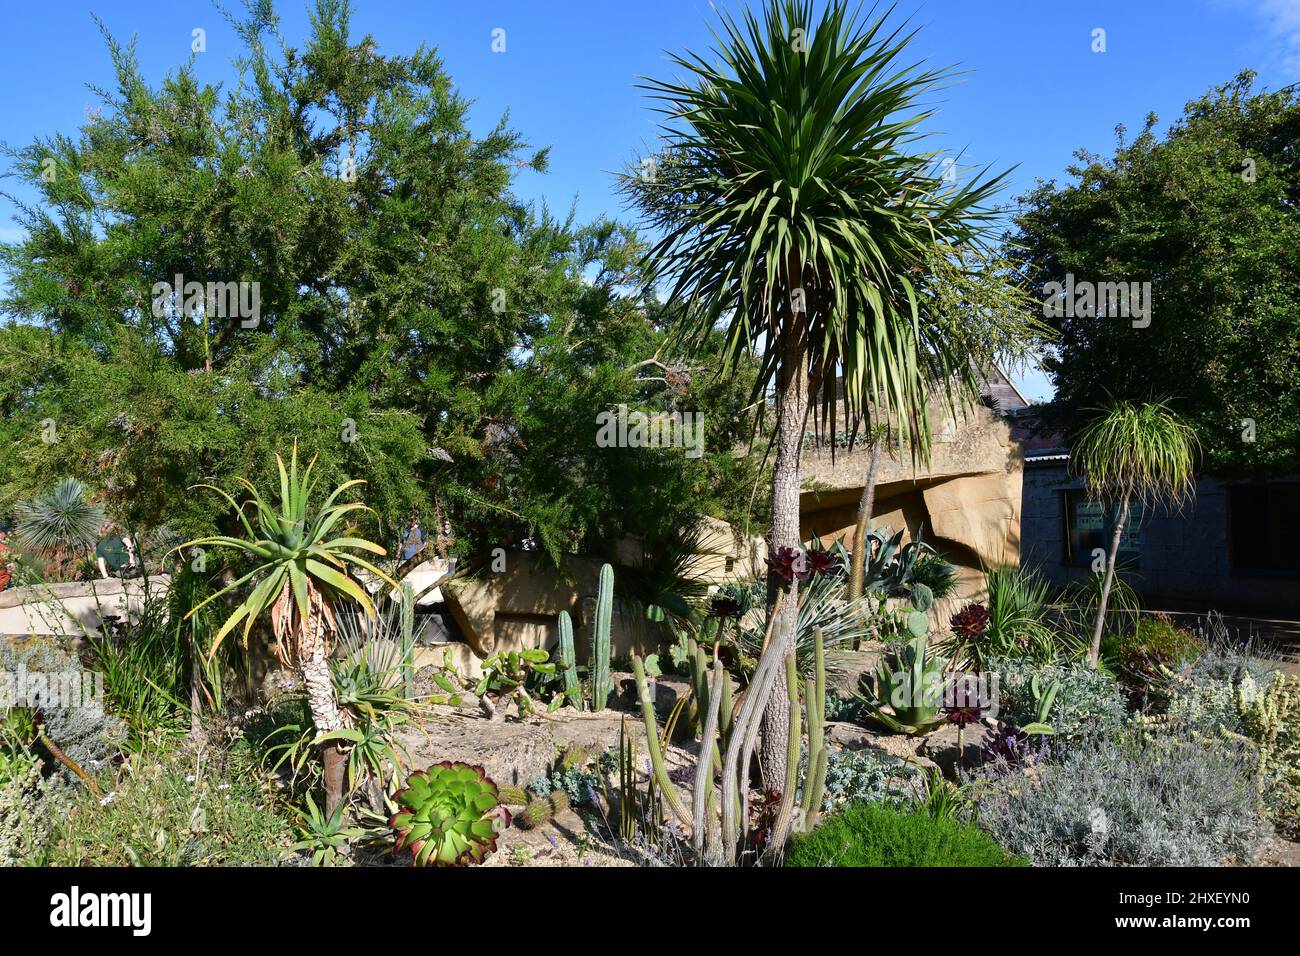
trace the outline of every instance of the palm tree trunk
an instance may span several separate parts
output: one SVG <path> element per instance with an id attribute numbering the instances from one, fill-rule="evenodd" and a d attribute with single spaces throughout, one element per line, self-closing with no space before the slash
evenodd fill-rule
<path id="1" fill-rule="evenodd" d="M 866 481 L 860 498 L 854 534 L 849 588 L 849 598 L 851 602 L 860 599 L 863 593 L 867 547 L 867 536 L 874 507 L 875 492 L 879 467 L 883 449 L 883 440 L 876 436 L 872 443 L 871 454 Z M 861 635 L 855 635 L 853 647 L 856 651 L 860 646 Z"/>
<path id="2" fill-rule="evenodd" d="M 804 432 L 809 406 L 809 379 L 804 350 L 805 330 L 792 314 L 784 334 L 782 376 L 777 398 L 776 451 L 773 474 L 773 492 L 771 522 L 768 540 L 769 554 L 783 547 L 800 548 L 800 466 Z M 784 787 L 788 746 L 790 704 L 784 681 L 773 681 L 762 723 L 762 741 L 760 751 L 760 769 L 764 790 L 778 791 Z M 780 608 L 769 639 L 776 647 L 788 646 L 792 655 L 794 645 L 790 635 L 796 626 L 798 610 L 798 581 L 788 582 L 768 570 L 768 614 L 772 613 L 778 594 L 785 590 L 787 595 Z"/>
<path id="3" fill-rule="evenodd" d="M 1123 496 L 1119 515 L 1113 534 L 1102 591 L 1100 596 L 1096 620 L 1088 660 L 1089 666 L 1095 670 L 1099 665 L 1100 646 L 1109 596 L 1113 582 L 1118 549 L 1124 528 L 1129 516 L 1130 502 L 1130 494 L 1126 492 Z"/>

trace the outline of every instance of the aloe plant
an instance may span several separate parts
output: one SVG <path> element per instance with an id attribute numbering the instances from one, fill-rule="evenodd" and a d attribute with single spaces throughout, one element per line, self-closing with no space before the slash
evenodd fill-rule
<path id="1" fill-rule="evenodd" d="M 392 800 L 399 807 L 388 823 L 398 834 L 395 851 L 410 850 L 415 866 L 444 866 L 480 864 L 496 849 L 499 829 L 509 824 L 510 812 L 500 805 L 498 788 L 481 767 L 458 762 L 444 761 L 421 771 L 411 774 L 404 788 L 393 795 Z"/>
<path id="2" fill-rule="evenodd" d="M 355 602 L 371 620 L 377 613 L 368 592 L 348 574 L 351 567 L 363 569 L 395 589 L 397 585 L 357 551 L 383 556 L 384 548 L 357 536 L 351 529 L 335 529 L 347 513 L 371 510 L 361 503 L 336 503 L 347 489 L 366 483 L 358 479 L 342 483 L 317 508 L 312 501 L 316 486 L 311 477 L 315 457 L 300 475 L 296 442 L 288 469 L 277 453 L 276 458 L 280 481 L 278 505 L 274 508 L 251 482 L 241 477 L 236 480 L 251 494 L 251 501 L 241 508 L 227 492 L 210 485 L 196 485 L 216 492 L 234 509 L 247 537 L 211 536 L 189 541 L 179 547 L 226 547 L 255 560 L 253 569 L 200 602 L 186 614 L 186 620 L 209 603 L 248 585 L 251 589 L 213 637 L 209 656 L 215 655 L 221 643 L 241 622 L 245 647 L 255 622 L 264 615 L 269 616 L 278 659 L 286 666 L 295 666 L 302 672 L 316 733 L 324 737 L 344 729 L 345 721 L 336 696 L 329 661 L 339 630 L 332 603 L 345 597 Z M 324 741 L 327 816 L 332 815 L 342 800 L 345 754 L 337 738 Z M 245 511 L 250 503 L 256 512 L 256 530 Z"/>
<path id="3" fill-rule="evenodd" d="M 887 651 L 872 675 L 863 675 L 859 697 L 865 704 L 864 716 L 891 733 L 914 734 L 927 733 L 946 719 L 941 711 L 944 671 L 948 663 L 947 659 L 929 652 L 925 636 L 917 636 L 894 650 Z"/>

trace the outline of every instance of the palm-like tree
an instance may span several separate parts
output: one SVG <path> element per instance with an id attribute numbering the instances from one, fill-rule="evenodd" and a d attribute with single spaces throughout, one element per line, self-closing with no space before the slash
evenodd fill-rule
<path id="1" fill-rule="evenodd" d="M 311 505 L 315 484 L 311 478 L 315 457 L 300 476 L 296 442 L 288 469 L 276 454 L 280 483 L 278 507 L 273 508 L 253 484 L 243 477 L 237 479 L 252 495 L 242 508 L 225 491 L 210 485 L 198 485 L 219 493 L 235 510 L 248 537 L 211 536 L 190 541 L 180 547 L 227 547 L 252 558 L 257 566 L 194 607 L 186 617 L 224 595 L 252 582 L 252 588 L 214 636 L 209 654 L 215 654 L 223 639 L 242 623 L 245 646 L 255 621 L 269 615 L 278 660 L 286 667 L 297 667 L 302 674 L 317 735 L 340 730 L 346 721 L 335 694 L 329 660 L 339 630 L 331 602 L 350 598 L 372 619 L 377 615 L 370 595 L 349 573 L 349 566 L 362 569 L 394 588 L 391 579 L 357 552 L 385 555 L 383 547 L 356 536 L 352 529 L 335 531 L 345 514 L 371 510 L 361 503 L 339 503 L 339 499 L 348 488 L 365 483 L 359 479 L 342 483 L 318 508 Z M 333 813 L 342 800 L 344 755 L 337 739 L 324 744 L 327 813 Z M 256 531 L 244 509 L 251 503 L 256 513 Z"/>
<path id="2" fill-rule="evenodd" d="M 962 185 L 945 182 L 936 153 L 917 150 L 918 126 L 932 114 L 918 100 L 952 78 L 951 71 L 920 69 L 902 60 L 913 34 L 887 28 L 884 15 L 861 19 L 844 0 L 830 0 L 816 22 L 810 0 L 768 0 L 762 15 L 722 16 L 714 63 L 692 53 L 670 58 L 684 78 L 671 82 L 647 80 L 644 87 L 659 104 L 663 148 L 623 178 L 623 189 L 661 238 L 649 253 L 650 268 L 692 320 L 679 327 L 686 344 L 698 344 L 719 324 L 725 329 L 724 373 L 733 370 L 750 350 L 761 355 L 755 397 L 775 393 L 775 446 L 769 550 L 800 547 L 800 461 L 804 430 L 815 398 L 833 431 L 837 379 L 841 382 L 847 420 L 891 421 L 922 455 L 929 446 L 928 399 L 934 382 L 950 402 L 979 388 L 968 350 L 927 307 L 926 282 L 937 249 L 957 252 L 979 237 L 988 215 L 981 207 L 1001 180 L 974 177 Z M 764 783 L 779 790 L 786 758 L 786 690 L 775 680 L 762 735 Z M 789 592 L 772 632 L 771 653 L 789 653 L 797 600 Z M 769 574 L 769 614 L 779 595 L 798 586 Z"/>
<path id="3" fill-rule="evenodd" d="M 1134 497 L 1145 504 L 1181 505 L 1195 496 L 1195 466 L 1199 444 L 1194 429 L 1179 418 L 1164 402 L 1135 403 L 1119 400 L 1102 409 L 1082 428 L 1073 444 L 1071 456 L 1072 468 L 1082 477 L 1092 498 L 1117 503 L 1118 509 L 1103 580 L 1088 660 L 1090 667 L 1097 668 L 1104 621 L 1114 577 L 1118 549 Z"/>
<path id="4" fill-rule="evenodd" d="M 16 509 L 16 539 L 21 546 L 46 554 L 67 550 L 82 551 L 94 545 L 106 517 L 102 506 L 87 501 L 85 485 L 76 478 L 63 478 L 49 491 L 32 499 L 21 502 Z"/>

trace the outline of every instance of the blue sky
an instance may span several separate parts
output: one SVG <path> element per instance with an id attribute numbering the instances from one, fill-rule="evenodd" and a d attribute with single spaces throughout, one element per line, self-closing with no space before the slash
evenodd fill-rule
<path id="1" fill-rule="evenodd" d="M 937 145 L 973 164 L 1015 168 L 1004 201 L 1041 179 L 1060 178 L 1075 149 L 1111 150 L 1116 123 L 1137 131 L 1152 110 L 1166 123 L 1180 114 L 1185 102 L 1249 66 L 1269 89 L 1300 81 L 1300 0 L 900 0 L 897 10 L 923 28 L 914 46 L 917 56 L 937 65 L 956 64 L 970 72 L 963 83 L 944 92 L 934 125 Z M 655 137 L 653 117 L 635 85 L 638 75 L 668 75 L 664 50 L 706 49 L 715 12 L 703 0 L 356 0 L 355 35 L 373 34 L 383 52 L 409 52 L 422 42 L 437 48 L 462 93 L 475 100 L 473 126 L 485 132 L 509 109 L 512 123 L 533 145 L 553 147 L 548 174 L 522 173 L 515 186 L 519 194 L 564 211 L 576 200 L 579 218 L 623 214 L 610 174 Z M 94 99 L 86 84 L 111 85 L 110 63 L 91 14 L 97 13 L 121 40 L 135 34 L 146 75 L 156 80 L 189 56 L 193 28 L 205 29 L 207 50 L 197 59 L 200 78 L 216 82 L 230 78 L 233 33 L 209 0 L 46 0 L 37 4 L 6 0 L 0 50 L 0 140 L 13 145 L 78 125 Z M 278 0 L 285 34 L 297 42 L 307 29 L 305 2 Z M 1050 384 L 1032 370 L 1018 378 L 1030 398 L 1049 398 Z M 12 203 L 0 197 L 0 239 L 17 239 Z M 1105 30 L 1105 53 L 1092 52 L 1096 29 Z M 493 52 L 493 30 L 504 30 L 505 52 Z"/>

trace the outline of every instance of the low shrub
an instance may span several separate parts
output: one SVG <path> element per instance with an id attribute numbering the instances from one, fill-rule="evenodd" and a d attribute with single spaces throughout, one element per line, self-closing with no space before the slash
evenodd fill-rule
<path id="1" fill-rule="evenodd" d="M 1013 771 L 987 776 L 979 780 L 979 822 L 1009 851 L 1030 857 L 1036 866 L 1212 866 L 1247 861 L 1266 830 L 1254 781 L 1254 758 L 1247 748 L 1226 741 L 1159 736 L 1142 740 L 1130 736 L 1118 741 L 1096 738 L 1066 750 L 1058 761 L 1038 764 L 1028 772 Z"/>
<path id="2" fill-rule="evenodd" d="M 786 853 L 785 865 L 795 867 L 991 867 L 1027 865 L 1025 860 L 1012 857 L 1002 850 L 990 836 L 975 826 L 944 817 L 937 817 L 921 809 L 902 810 L 867 802 L 853 802 L 827 818 L 822 826 L 809 835 L 797 838 Z"/>
<path id="3" fill-rule="evenodd" d="M 40 762 L 28 753 L 0 748 L 0 867 L 40 865 L 49 836 L 48 820 L 58 800 L 57 795 L 42 777 Z"/>
<path id="4" fill-rule="evenodd" d="M 830 811 L 845 804 L 858 801 L 886 803 L 897 805 L 905 803 L 922 789 L 921 775 L 916 768 L 907 766 L 897 759 L 868 750 L 854 751 L 830 748 L 828 754 L 823 803 L 823 810 Z M 806 779 L 807 751 L 802 755 L 798 780 Z"/>
<path id="5" fill-rule="evenodd" d="M 1106 634 L 1101 646 L 1101 660 L 1108 670 L 1115 675 L 1131 709 L 1160 713 L 1168 703 L 1164 675 L 1167 670 L 1177 670 L 1187 666 L 1204 652 L 1204 644 L 1194 632 L 1176 626 L 1166 615 L 1142 616 L 1133 632 Z"/>
<path id="6" fill-rule="evenodd" d="M 106 796 L 100 801 L 84 790 L 76 792 L 65 812 L 53 815 L 45 864 L 73 866 L 139 866 L 270 865 L 282 862 L 293 839 L 292 818 L 275 800 L 268 783 L 246 750 L 226 753 L 214 750 L 196 756 L 175 748 L 156 750 L 146 747 L 123 762 L 113 780 L 99 775 Z"/>
<path id="7" fill-rule="evenodd" d="M 1055 732 L 1055 741 L 1080 739 L 1089 736 L 1115 736 L 1123 726 L 1127 712 L 1118 684 L 1113 676 L 1102 671 L 1094 671 L 1081 664 L 1065 665 L 1037 665 L 1015 658 L 1000 657 L 989 660 L 988 671 L 998 675 L 998 719 L 1016 726 L 1023 726 L 1038 720 L 1031 682 L 1037 674 L 1041 688 L 1059 680 L 1059 688 L 1047 720 Z"/>

